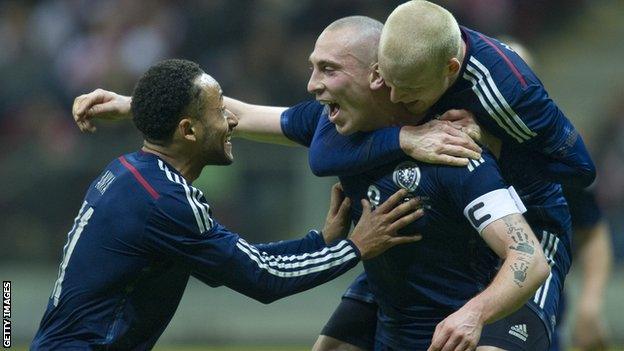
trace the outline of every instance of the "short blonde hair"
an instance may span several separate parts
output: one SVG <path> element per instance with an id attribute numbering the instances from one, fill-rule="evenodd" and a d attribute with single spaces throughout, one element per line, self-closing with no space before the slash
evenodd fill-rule
<path id="1" fill-rule="evenodd" d="M 419 0 L 412 0 L 397 7 L 389 16 L 382 31 L 379 49 L 380 66 L 384 69 L 410 71 L 417 68 L 421 68 L 425 65 L 431 68 L 436 67 L 442 68 L 451 58 L 460 56 L 461 42 L 461 33 L 457 21 L 449 11 L 440 6 L 427 1 Z"/>

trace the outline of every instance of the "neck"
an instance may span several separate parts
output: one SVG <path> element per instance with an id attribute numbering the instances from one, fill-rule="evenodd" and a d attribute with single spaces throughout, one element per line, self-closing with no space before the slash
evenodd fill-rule
<path id="1" fill-rule="evenodd" d="M 154 154 L 175 168 L 187 181 L 192 182 L 199 177 L 204 165 L 197 162 L 197 158 L 186 155 L 179 148 L 172 144 L 169 146 L 164 146 L 151 143 L 145 140 L 141 150 L 150 153 Z"/>

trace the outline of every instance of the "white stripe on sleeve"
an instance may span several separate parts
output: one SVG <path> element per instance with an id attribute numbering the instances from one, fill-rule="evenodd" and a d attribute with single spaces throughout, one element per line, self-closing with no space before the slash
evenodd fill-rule
<path id="1" fill-rule="evenodd" d="M 330 250 L 322 249 L 325 253 L 320 255 L 318 259 L 308 259 L 288 264 L 281 263 L 276 265 L 275 262 L 271 262 L 263 255 L 259 256 L 250 249 L 250 245 L 240 238 L 237 244 L 237 248 L 248 256 L 260 268 L 275 276 L 286 278 L 301 276 L 326 270 L 342 264 L 352 259 L 357 257 L 353 248 L 345 241 L 336 246 L 345 247 L 337 252 Z M 327 262 L 321 265 L 317 265 L 307 268 L 303 268 L 322 262 Z M 279 254 L 274 261 L 281 261 Z M 319 254 L 312 253 L 312 255 L 319 256 Z M 295 269 L 293 270 L 284 270 L 286 269 Z"/>

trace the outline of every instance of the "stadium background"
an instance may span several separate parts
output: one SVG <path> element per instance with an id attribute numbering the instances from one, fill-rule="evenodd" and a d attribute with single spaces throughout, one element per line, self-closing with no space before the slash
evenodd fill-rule
<path id="1" fill-rule="evenodd" d="M 33 337 L 56 275 L 62 245 L 89 181 L 116 155 L 139 148 L 141 140 L 129 122 L 101 125 L 96 135 L 81 135 L 70 116 L 73 97 L 99 87 L 130 95 L 135 80 L 149 65 L 162 58 L 181 57 L 197 61 L 220 82 L 226 94 L 249 102 L 287 106 L 309 97 L 305 89 L 309 72 L 307 58 L 320 31 L 332 21 L 345 15 L 362 14 L 383 20 L 400 1 L 288 0 L 208 0 L 204 1 L 96 0 L 0 1 L 0 245 L 0 277 L 13 282 L 13 344 L 26 345 Z M 620 64 L 624 53 L 624 2 L 620 0 L 561 0 L 539 1 L 501 0 L 437 1 L 454 12 L 461 23 L 493 36 L 510 35 L 524 43 L 536 56 L 537 71 L 552 96 L 583 133 L 598 166 L 597 192 L 611 224 L 616 260 L 605 308 L 614 341 L 624 346 L 623 305 L 624 211 L 624 70 Z M 195 184 L 203 189 L 219 220 L 251 241 L 270 241 L 303 235 L 309 228 L 322 226 L 329 196 L 329 186 L 336 180 L 316 178 L 309 172 L 305 149 L 280 147 L 235 140 L 235 165 L 207 168 Z M 285 345 L 285 349 L 310 346 L 356 271 L 343 278 L 267 307 L 222 288 L 212 289 L 192 280 L 177 314 L 158 344 L 161 351 L 173 345 L 231 345 L 233 350 L 248 345 L 276 349 L 271 345 Z M 568 286 L 573 296 L 578 285 L 577 272 L 572 272 Z"/>

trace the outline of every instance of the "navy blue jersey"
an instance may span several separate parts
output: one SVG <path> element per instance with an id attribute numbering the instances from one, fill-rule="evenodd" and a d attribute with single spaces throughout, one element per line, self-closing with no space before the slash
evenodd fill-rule
<path id="1" fill-rule="evenodd" d="M 552 183 L 568 184 L 583 187 L 590 185 L 595 176 L 595 167 L 578 132 L 548 95 L 541 82 L 523 60 L 505 44 L 462 26 L 462 36 L 466 44 L 466 55 L 457 80 L 429 111 L 429 119 L 452 109 L 465 109 L 474 113 L 479 123 L 488 131 L 503 141 L 503 153 L 499 162 L 504 175 L 519 191 L 527 196 L 545 196 L 556 193 L 559 187 Z M 333 139 L 334 144 L 323 142 L 310 144 L 312 170 L 318 175 L 337 175 L 354 174 L 403 157 L 398 140 L 398 127 L 379 130 L 369 134 L 364 145 L 358 143 L 363 137 L 336 137 L 337 132 L 328 129 L 326 137 L 317 140 Z M 343 154 L 332 153 L 332 148 L 338 145 L 348 151 Z M 524 162 L 530 162 L 533 167 L 525 167 Z M 369 152 L 361 152 L 363 148 Z"/>
<path id="2" fill-rule="evenodd" d="M 410 196 L 417 196 L 424 200 L 426 215 L 403 229 L 401 233 L 406 235 L 420 233 L 424 238 L 416 243 L 396 247 L 373 259 L 364 262 L 369 285 L 379 306 L 378 329 L 376 339 L 391 347 L 417 349 L 424 347 L 429 343 L 436 324 L 458 309 L 487 286 L 495 273 L 499 258 L 479 236 L 479 231 L 493 221 L 512 213 L 520 213 L 518 200 L 513 197 L 501 175 L 493 156 L 486 151 L 481 159 L 464 167 L 453 167 L 421 163 L 408 158 L 387 164 L 361 174 L 340 177 L 345 195 L 354 199 L 351 213 L 355 223 L 363 211 L 358 199 L 367 198 L 375 207 L 401 188 L 408 190 Z M 321 114 L 310 104 L 300 104 L 282 114 L 282 127 L 288 138 L 307 146 L 314 137 L 309 132 L 328 125 L 318 122 L 327 118 L 326 114 Z"/>
<path id="3" fill-rule="evenodd" d="M 122 156 L 110 163 L 98 178 L 91 184 L 68 237 L 59 271 L 47 308 L 31 347 L 35 350 L 87 349 L 142 350 L 151 348 L 166 327 L 177 307 L 191 274 L 211 286 L 224 285 L 265 303 L 315 286 L 334 278 L 357 264 L 360 252 L 349 240 L 343 240 L 328 248 L 318 232 L 311 232 L 302 239 L 252 246 L 212 218 L 210 207 L 202 193 L 185 180 L 177 171 L 153 154 L 138 152 Z"/>
<path id="4" fill-rule="evenodd" d="M 570 242 L 571 224 L 570 214 L 559 183 L 580 188 L 589 185 L 595 177 L 595 168 L 581 137 L 574 127 L 548 95 L 542 84 L 524 61 L 506 45 L 475 31 L 462 27 L 461 32 L 466 45 L 466 56 L 456 81 L 430 110 L 427 118 L 432 118 L 450 109 L 464 109 L 472 111 L 481 125 L 488 131 L 502 141 L 501 153 L 498 161 L 503 178 L 517 190 L 528 210 L 525 216 L 543 246 L 551 267 L 551 278 L 547 279 L 546 286 L 539 289 L 533 301 L 545 313 L 539 312 L 550 331 L 556 323 L 556 312 L 558 296 L 563 286 L 563 282 L 571 264 Z M 315 174 L 347 176 L 361 173 L 405 158 L 399 144 L 399 127 L 391 127 L 368 133 L 357 133 L 348 137 L 338 134 L 329 121 L 320 118 L 315 137 L 310 141 L 310 165 Z"/>

